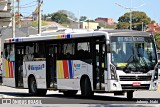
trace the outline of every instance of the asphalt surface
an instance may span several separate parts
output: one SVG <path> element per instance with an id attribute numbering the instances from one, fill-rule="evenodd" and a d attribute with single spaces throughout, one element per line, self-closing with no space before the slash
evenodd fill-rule
<path id="1" fill-rule="evenodd" d="M 94 97 L 90 98 L 83 98 L 80 94 L 80 92 L 76 93 L 78 94 L 74 96 L 65 96 L 57 91 L 52 91 L 48 90 L 46 96 L 42 96 L 38 97 L 36 96 L 32 96 L 29 94 L 28 93 L 28 89 L 18 89 L 0 85 L 0 106 L 6 104 L 6 99 L 12 100 L 11 101 L 12 107 L 16 106 L 21 106 L 23 105 L 24 107 L 29 105 L 35 107 L 41 107 L 42 105 L 48 107 L 48 106 L 59 107 L 82 107 L 120 107 L 118 106 L 125 107 L 147 107 L 152 107 L 152 106 L 156 107 L 160 107 L 160 92 L 156 91 L 135 91 L 133 95 L 133 99 L 132 100 L 128 100 L 126 97 L 126 93 L 124 96 L 114 96 L 114 94 L 112 93 L 105 93 L 99 94 L 95 93 Z M 11 105 L 7 104 L 7 107 Z"/>
<path id="2" fill-rule="evenodd" d="M 134 98 L 131 100 L 127 100 L 126 95 L 122 96 L 115 96 L 111 93 L 97 94 L 95 94 L 95 96 L 91 98 L 83 98 L 80 94 L 80 92 L 78 92 L 78 94 L 74 96 L 65 96 L 57 91 L 47 91 L 47 95 L 45 96 L 38 97 L 36 96 L 32 96 L 29 94 L 27 89 L 17 89 L 4 86 L 0 86 L 0 97 L 1 99 L 0 104 L 1 104 L 3 99 L 10 99 L 12 100 L 12 104 L 20 104 L 25 105 L 27 104 L 22 101 L 27 101 L 27 103 L 32 100 L 34 101 L 36 100 L 41 101 L 37 103 L 29 102 L 29 104 L 35 104 L 37 107 L 39 103 L 40 104 L 46 104 L 50 106 L 50 105 L 54 104 L 56 107 L 60 105 L 61 106 L 73 104 L 75 105 L 80 104 L 82 107 L 82 105 L 85 107 L 92 106 L 99 107 L 103 106 L 108 107 L 124 106 L 128 107 L 129 106 L 133 105 L 137 106 L 137 105 L 142 107 L 145 106 L 153 106 L 160 107 L 160 93 L 157 91 L 138 91 L 134 92 Z M 21 100 L 21 102 L 15 102 L 19 100 Z"/>

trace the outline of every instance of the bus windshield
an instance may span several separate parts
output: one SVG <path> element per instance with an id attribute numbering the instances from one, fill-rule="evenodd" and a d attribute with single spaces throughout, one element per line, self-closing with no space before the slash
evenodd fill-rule
<path id="1" fill-rule="evenodd" d="M 111 37 L 111 44 L 112 58 L 112 62 L 117 68 L 118 69 L 123 69 L 123 71 L 128 72 L 147 72 L 152 69 L 154 69 L 154 67 L 156 64 L 157 60 L 155 46 L 153 41 L 151 37 L 133 37 L 129 36 L 131 37 Z"/>

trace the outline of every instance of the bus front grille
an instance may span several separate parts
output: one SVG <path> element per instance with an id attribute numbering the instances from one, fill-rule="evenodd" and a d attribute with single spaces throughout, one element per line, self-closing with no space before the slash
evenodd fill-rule
<path id="1" fill-rule="evenodd" d="M 121 87 L 122 85 L 122 89 L 126 90 L 124 89 L 128 90 L 126 89 L 131 89 L 135 90 L 140 89 L 149 90 L 150 84 L 142 84 L 139 86 L 135 86 L 128 84 L 122 84 Z"/>
<path id="2" fill-rule="evenodd" d="M 151 81 L 152 76 L 119 76 L 121 82 L 122 81 Z"/>

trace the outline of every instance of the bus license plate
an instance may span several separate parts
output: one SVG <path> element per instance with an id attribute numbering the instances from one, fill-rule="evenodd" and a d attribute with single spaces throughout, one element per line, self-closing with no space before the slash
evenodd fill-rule
<path id="1" fill-rule="evenodd" d="M 133 82 L 132 85 L 135 86 L 140 86 L 142 84 L 139 82 Z"/>

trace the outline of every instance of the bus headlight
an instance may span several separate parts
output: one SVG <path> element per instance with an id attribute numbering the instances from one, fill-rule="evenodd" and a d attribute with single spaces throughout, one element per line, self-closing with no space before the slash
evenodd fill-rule
<path id="1" fill-rule="evenodd" d="M 111 65 L 110 64 L 111 75 L 111 79 L 117 79 L 116 68 L 115 66 Z"/>

